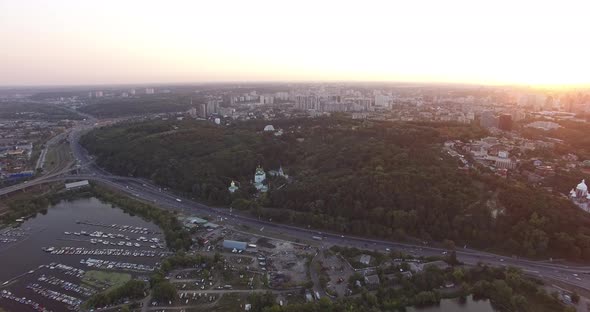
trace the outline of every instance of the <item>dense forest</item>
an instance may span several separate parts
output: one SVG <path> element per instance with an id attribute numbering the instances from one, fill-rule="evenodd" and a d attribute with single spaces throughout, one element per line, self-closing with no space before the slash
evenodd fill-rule
<path id="1" fill-rule="evenodd" d="M 415 238 L 440 241 L 451 240 L 460 246 L 483 248 L 532 257 L 556 256 L 590 260 L 590 217 L 566 200 L 546 191 L 515 181 L 510 182 L 478 170 L 462 171 L 454 159 L 441 152 L 441 143 L 450 138 L 468 140 L 486 134 L 478 127 L 447 123 L 401 123 L 359 121 L 336 117 L 326 118 L 281 120 L 271 122 L 275 128 L 283 130 L 283 135 L 262 131 L 266 123 L 261 121 L 240 122 L 223 127 L 204 122 L 186 121 L 154 121 L 124 124 L 98 129 L 84 136 L 81 142 L 90 152 L 98 156 L 98 163 L 117 174 L 147 177 L 155 182 L 211 204 L 229 206 L 277 221 L 354 234 L 396 239 Z M 260 164 L 267 171 L 283 168 L 289 178 L 267 176 L 268 194 L 257 194 L 252 184 L 255 169 Z M 231 195 L 227 188 L 234 179 L 240 189 Z"/>
<path id="2" fill-rule="evenodd" d="M 107 118 L 150 113 L 161 113 L 185 111 L 190 108 L 191 99 L 189 96 L 171 95 L 153 95 L 153 96 L 138 98 L 123 98 L 103 99 L 91 101 L 88 105 L 81 107 L 80 111 L 99 117 Z M 194 102 L 197 103 L 199 99 L 195 97 Z"/>
<path id="3" fill-rule="evenodd" d="M 561 127 L 547 131 L 539 129 L 527 127 L 523 127 L 523 136 L 527 138 L 534 139 L 552 138 L 557 140 L 563 144 L 556 144 L 555 154 L 562 155 L 569 153 L 573 153 L 582 159 L 580 160 L 590 159 L 590 137 L 587 135 L 590 131 L 590 125 L 585 122 L 578 122 L 570 120 L 563 120 L 557 122 Z"/>

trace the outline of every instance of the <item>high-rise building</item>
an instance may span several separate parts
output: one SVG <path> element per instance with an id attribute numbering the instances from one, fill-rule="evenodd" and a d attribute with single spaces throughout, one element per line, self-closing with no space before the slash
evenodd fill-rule
<path id="1" fill-rule="evenodd" d="M 389 96 L 383 95 L 375 95 L 375 106 L 377 107 L 386 108 L 390 107 L 390 103 L 391 99 Z"/>
<path id="2" fill-rule="evenodd" d="M 218 113 L 219 107 L 219 100 L 215 99 L 211 99 L 213 100 L 208 100 L 206 106 L 206 116 L 210 116 L 209 115 Z"/>
<path id="3" fill-rule="evenodd" d="M 193 107 L 194 108 L 190 108 L 187 112 L 192 118 L 196 118 L 197 116 L 197 109 Z"/>
<path id="4" fill-rule="evenodd" d="M 207 116 L 207 104 L 203 103 L 201 103 L 198 108 L 199 108 L 199 110 L 198 115 L 203 118 L 206 118 Z"/>
<path id="5" fill-rule="evenodd" d="M 523 110 L 516 110 L 512 112 L 511 116 L 513 121 L 518 121 L 522 120 L 526 118 L 526 112 Z"/>
<path id="6" fill-rule="evenodd" d="M 306 110 L 310 109 L 317 110 L 319 109 L 319 106 L 320 102 L 318 97 L 316 96 L 311 95 L 309 96 L 297 96 L 295 97 L 296 107 L 297 109 Z"/>
<path id="7" fill-rule="evenodd" d="M 480 118 L 480 125 L 485 128 L 499 127 L 498 126 L 498 120 L 495 115 L 494 112 L 490 111 L 485 111 L 481 113 Z"/>
<path id="8" fill-rule="evenodd" d="M 498 128 L 504 131 L 511 131 L 512 129 L 512 116 L 508 114 L 504 114 L 498 117 Z"/>
<path id="9" fill-rule="evenodd" d="M 280 100 L 285 101 L 289 100 L 289 93 L 287 92 L 276 92 L 275 95 L 276 98 Z"/>
<path id="10" fill-rule="evenodd" d="M 262 104 L 273 104 L 274 102 L 274 98 L 273 96 L 265 95 L 260 95 L 259 100 L 261 105 Z"/>

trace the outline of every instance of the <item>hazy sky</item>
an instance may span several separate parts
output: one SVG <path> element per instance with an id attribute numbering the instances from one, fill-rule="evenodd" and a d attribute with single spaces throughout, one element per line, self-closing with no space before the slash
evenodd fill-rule
<path id="1" fill-rule="evenodd" d="M 132 1 L 0 0 L 0 85 L 41 84 L 78 84 L 167 82 L 301 80 L 439 81 L 446 82 L 544 84 L 590 84 L 590 1 L 496 0 L 403 0 L 399 1 L 291 0 Z"/>

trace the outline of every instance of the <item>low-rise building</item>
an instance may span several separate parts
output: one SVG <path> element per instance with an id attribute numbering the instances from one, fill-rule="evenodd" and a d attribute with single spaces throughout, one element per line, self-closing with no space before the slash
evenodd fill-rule
<path id="1" fill-rule="evenodd" d="M 87 180 L 82 180 L 84 181 L 79 181 L 70 183 L 66 183 L 65 186 L 66 190 L 70 190 L 84 187 L 89 186 L 89 181 Z"/>
<path id="2" fill-rule="evenodd" d="M 380 284 L 380 280 L 378 275 L 374 274 L 375 275 L 369 275 L 364 277 L 365 285 L 369 288 L 373 289 L 378 287 Z"/>
<path id="3" fill-rule="evenodd" d="M 371 256 L 369 255 L 363 254 L 362 256 L 361 254 L 359 261 L 360 263 L 365 265 L 369 265 L 371 258 Z"/>
<path id="4" fill-rule="evenodd" d="M 228 249 L 245 250 L 246 250 L 247 246 L 247 244 L 248 243 L 244 242 L 229 240 L 224 240 L 223 243 L 223 247 Z"/>

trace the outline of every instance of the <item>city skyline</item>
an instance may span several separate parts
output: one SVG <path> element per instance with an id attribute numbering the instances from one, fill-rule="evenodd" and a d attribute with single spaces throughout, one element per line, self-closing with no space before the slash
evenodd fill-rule
<path id="1" fill-rule="evenodd" d="M 420 1 L 409 3 L 391 3 L 383 1 L 371 1 L 362 3 L 325 1 L 320 3 L 305 1 L 276 3 L 271 1 L 196 3 L 180 0 L 166 5 L 160 2 L 117 2 L 83 3 L 72 1 L 21 1 L 0 4 L 0 40 L 4 43 L 0 53 L 0 86 L 27 85 L 72 85 L 260 81 L 351 81 L 457 83 L 494 85 L 587 86 L 590 81 L 585 75 L 590 66 L 584 57 L 590 53 L 590 43 L 583 40 L 587 35 L 583 17 L 589 6 L 581 1 L 566 1 L 558 4 L 531 1 L 486 3 L 479 1 Z"/>

